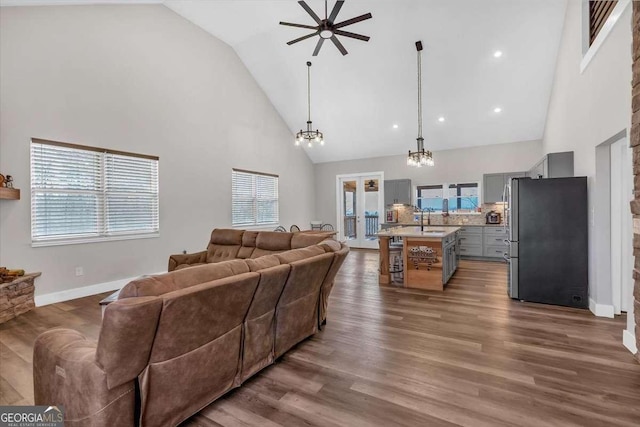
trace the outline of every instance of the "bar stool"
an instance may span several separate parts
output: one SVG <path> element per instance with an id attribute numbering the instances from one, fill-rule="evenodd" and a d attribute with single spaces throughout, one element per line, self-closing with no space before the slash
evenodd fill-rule
<path id="1" fill-rule="evenodd" d="M 398 283 L 403 283 L 404 278 L 403 273 L 403 259 L 402 255 L 403 249 L 403 244 L 400 242 L 390 242 L 389 247 L 390 263 L 390 267 L 389 272 L 391 276 L 392 281 Z"/>

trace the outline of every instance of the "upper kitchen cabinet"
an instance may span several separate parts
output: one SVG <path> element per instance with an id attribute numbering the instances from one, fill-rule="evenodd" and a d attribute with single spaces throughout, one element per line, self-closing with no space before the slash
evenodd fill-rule
<path id="1" fill-rule="evenodd" d="M 509 182 L 511 178 L 523 177 L 526 176 L 526 172 L 512 172 L 506 173 L 483 174 L 483 203 L 491 203 L 504 202 L 503 198 L 505 186 Z"/>
<path id="2" fill-rule="evenodd" d="M 551 178 L 574 177 L 574 153 L 572 152 L 566 152 L 552 153 L 548 154 L 535 165 L 527 172 L 527 176 L 534 178 Z"/>
<path id="3" fill-rule="evenodd" d="M 411 179 L 399 179 L 395 180 L 384 180 L 385 206 L 396 204 L 411 205 Z"/>

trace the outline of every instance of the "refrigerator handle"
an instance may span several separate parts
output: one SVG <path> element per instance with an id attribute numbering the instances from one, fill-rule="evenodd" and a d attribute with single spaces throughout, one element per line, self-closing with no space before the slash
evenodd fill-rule
<path id="1" fill-rule="evenodd" d="M 503 190 L 503 195 L 502 199 L 504 203 L 504 215 L 503 226 L 503 230 L 506 234 L 507 230 L 509 213 L 509 202 L 508 197 L 509 183 L 506 183 Z"/>

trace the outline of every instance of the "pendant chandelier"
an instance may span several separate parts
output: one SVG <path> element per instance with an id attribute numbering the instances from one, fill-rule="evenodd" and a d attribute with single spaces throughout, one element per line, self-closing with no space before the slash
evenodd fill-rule
<path id="1" fill-rule="evenodd" d="M 424 149 L 424 139 L 422 135 L 423 126 L 422 109 L 422 69 L 421 65 L 422 61 L 422 53 L 423 47 L 421 41 L 416 41 L 416 45 L 418 61 L 418 126 L 417 151 L 409 151 L 407 159 L 407 165 L 416 167 L 429 166 L 434 166 L 434 162 L 432 152 Z"/>
<path id="2" fill-rule="evenodd" d="M 309 148 L 313 147 L 313 143 L 319 143 L 320 145 L 324 145 L 324 140 L 323 133 L 316 129 L 315 132 L 312 128 L 310 98 L 310 68 L 312 64 L 311 62 L 307 62 L 308 72 L 308 113 L 307 128 L 303 132 L 302 128 L 296 135 L 295 145 L 298 146 L 304 142 L 306 142 Z"/>

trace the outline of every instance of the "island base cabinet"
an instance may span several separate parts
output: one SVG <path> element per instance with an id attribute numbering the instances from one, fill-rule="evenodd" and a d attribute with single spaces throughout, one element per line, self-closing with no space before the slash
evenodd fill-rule
<path id="1" fill-rule="evenodd" d="M 444 263 L 442 246 L 442 242 L 426 242 L 423 240 L 414 240 L 405 237 L 403 254 L 404 258 L 404 286 L 408 288 L 412 288 L 441 291 L 444 289 L 443 276 L 443 269 Z M 425 246 L 433 249 L 438 262 L 429 263 L 425 262 L 418 262 L 417 267 L 411 254 L 411 249 L 417 247 L 425 247 Z"/>

